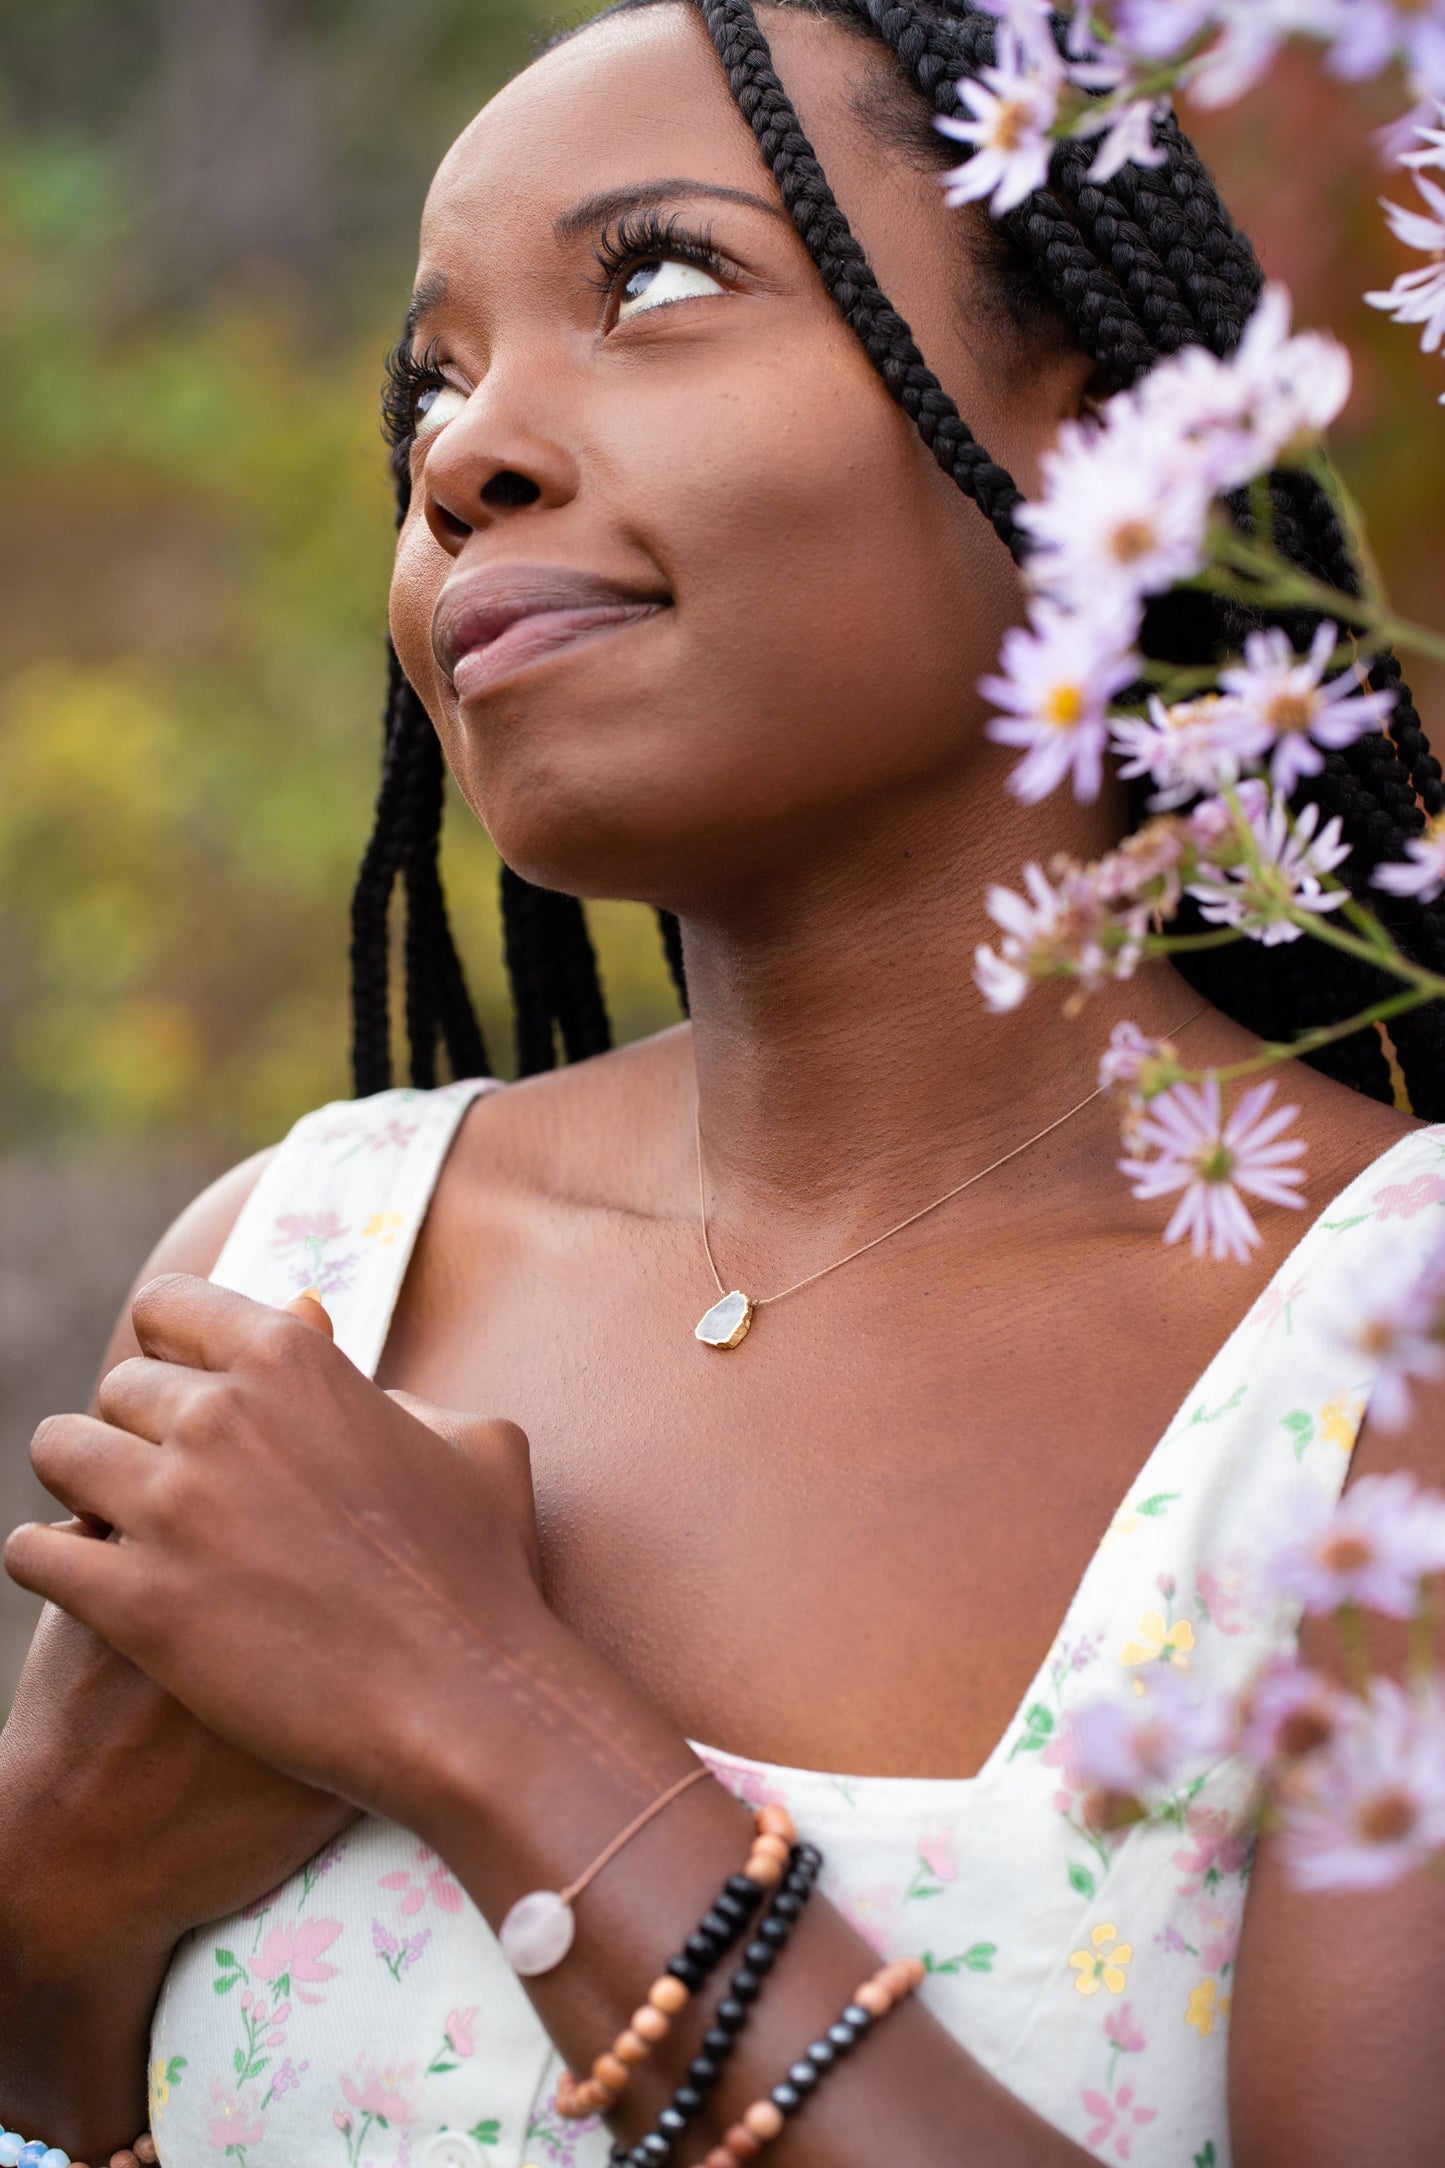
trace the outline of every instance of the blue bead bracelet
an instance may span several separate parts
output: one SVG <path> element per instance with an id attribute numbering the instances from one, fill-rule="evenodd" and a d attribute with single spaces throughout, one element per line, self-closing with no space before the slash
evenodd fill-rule
<path id="1" fill-rule="evenodd" d="M 17 2131 L 0 2131 L 0 2168 L 70 2168 L 70 2158 L 62 2149 L 48 2147 L 43 2140 L 26 2141 Z"/>

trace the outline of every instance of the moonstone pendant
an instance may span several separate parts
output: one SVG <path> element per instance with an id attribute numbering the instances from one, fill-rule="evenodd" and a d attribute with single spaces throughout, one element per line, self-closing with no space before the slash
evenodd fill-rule
<path id="1" fill-rule="evenodd" d="M 498 1936 L 504 1954 L 518 1976 L 529 1977 L 546 1973 L 560 1963 L 573 1945 L 576 1923 L 572 1907 L 557 1891 L 537 1890 L 523 1896 L 510 1908 L 501 1925 Z"/>
<path id="2" fill-rule="evenodd" d="M 727 1294 L 706 1313 L 695 1329 L 695 1337 L 706 1345 L 721 1349 L 736 1348 L 746 1336 L 750 1328 L 754 1312 L 754 1303 L 744 1293 L 735 1290 Z"/>

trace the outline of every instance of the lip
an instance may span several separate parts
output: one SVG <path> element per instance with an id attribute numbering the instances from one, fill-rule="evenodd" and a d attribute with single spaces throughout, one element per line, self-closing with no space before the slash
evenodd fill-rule
<path id="1" fill-rule="evenodd" d="M 669 606 L 669 599 L 585 570 L 541 564 L 514 564 L 484 567 L 452 579 L 442 590 L 432 619 L 431 638 L 436 661 L 461 700 L 472 699 L 499 686 L 527 666 L 590 637 L 642 621 Z"/>

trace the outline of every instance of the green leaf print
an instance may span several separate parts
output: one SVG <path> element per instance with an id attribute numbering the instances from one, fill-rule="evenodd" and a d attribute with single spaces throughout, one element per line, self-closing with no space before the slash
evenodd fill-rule
<path id="1" fill-rule="evenodd" d="M 214 1952 L 214 1957 L 217 1964 L 227 1969 L 239 1969 L 239 1961 L 229 1949 L 217 1948 Z"/>
<path id="2" fill-rule="evenodd" d="M 1097 1886 L 1096 1878 L 1089 1868 L 1075 1861 L 1069 1865 L 1068 1876 L 1070 1884 L 1076 1893 L 1089 1900 L 1096 1894 Z"/>
<path id="3" fill-rule="evenodd" d="M 1192 2156 L 1192 2168 L 1217 2168 L 1217 2153 L 1215 2143 L 1211 2140 L 1206 2142 L 1202 2150 Z"/>
<path id="4" fill-rule="evenodd" d="M 471 2128 L 469 2134 L 477 2143 L 484 2145 L 496 2145 L 500 2143 L 501 2124 L 499 2119 L 488 2119 L 474 2124 Z"/>
<path id="5" fill-rule="evenodd" d="M 1168 1493 L 1160 1493 L 1152 1496 L 1138 1505 L 1135 1509 L 1142 1516 L 1153 1518 L 1162 1517 L 1170 1504 L 1178 1501 L 1182 1494 Z"/>
<path id="6" fill-rule="evenodd" d="M 1238 1407 L 1245 1395 L 1248 1386 L 1242 1382 L 1228 1400 L 1217 1408 L 1209 1411 L 1202 1402 L 1194 1410 L 1190 1418 L 1190 1427 L 1205 1424 L 1214 1423 Z"/>
<path id="7" fill-rule="evenodd" d="M 1330 1231 L 1340 1232 L 1347 1231 L 1361 1224 L 1373 1217 L 1373 1213 L 1364 1213 L 1339 1221 L 1326 1221 L 1322 1223 L 1325 1228 Z M 1212 2164 L 1207 2164 L 1207 2168 L 1212 2168 Z"/>
<path id="8" fill-rule="evenodd" d="M 241 2048 L 236 2048 L 233 2052 L 233 2067 L 238 2078 L 242 2075 L 245 2068 L 246 2058 Z"/>
<path id="9" fill-rule="evenodd" d="M 962 1971 L 984 1974 L 991 1973 L 998 1946 L 991 1943 L 977 1943 L 966 1951 L 944 1960 L 937 1959 L 932 1952 L 924 1952 L 922 1960 L 926 1973 L 940 1975 L 956 1975 Z"/>
<path id="10" fill-rule="evenodd" d="M 1044 1703 L 1034 1703 L 1026 1709 L 1024 1719 L 1025 1729 L 1015 1742 L 1009 1756 L 1010 1761 L 1020 1753 L 1041 1751 L 1049 1742 L 1055 1727 L 1054 1713 Z"/>
<path id="11" fill-rule="evenodd" d="M 179 2082 L 182 2074 L 187 2065 L 187 2059 L 183 2056 L 172 2056 L 166 2067 L 165 2076 L 167 2083 L 173 2086 Z"/>
<path id="12" fill-rule="evenodd" d="M 1312 1416 L 1304 1409 L 1295 1409 L 1281 1419 L 1282 1426 L 1292 1434 L 1296 1460 L 1302 1460 L 1304 1453 L 1312 1442 L 1315 1434 L 1315 1425 Z"/>
<path id="13" fill-rule="evenodd" d="M 244 1976 L 241 1972 L 236 1972 L 217 1979 L 213 1984 L 213 1990 L 218 1995 L 224 1995 L 240 1984 Z"/>

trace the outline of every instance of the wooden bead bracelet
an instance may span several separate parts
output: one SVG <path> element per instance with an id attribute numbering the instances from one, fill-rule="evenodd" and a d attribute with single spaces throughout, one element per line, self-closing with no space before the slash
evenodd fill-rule
<path id="1" fill-rule="evenodd" d="M 921 1984 L 926 1972 L 920 1960 L 909 1958 L 887 1963 L 861 1985 L 828 2032 L 813 2042 L 766 2097 L 751 2104 L 698 2164 L 696 2168 L 733 2168 L 752 2159 L 781 2133 L 787 2120 L 797 2114 L 822 2077 L 840 2061 L 874 2025 Z"/>
<path id="2" fill-rule="evenodd" d="M 608 2168 L 660 2168 L 672 2159 L 676 2144 L 705 2106 L 707 2098 L 719 2082 L 767 1979 L 805 1908 L 822 1865 L 822 1853 L 810 1844 L 793 1848 L 789 1872 L 743 1952 L 743 1964 L 735 1971 L 702 2039 L 701 2048 L 652 2131 L 631 2148 L 620 2142 L 612 2145 Z"/>
<path id="3" fill-rule="evenodd" d="M 765 1806 L 756 1813 L 753 1843 L 741 1874 L 733 1875 L 687 1941 L 648 1990 L 646 1998 L 607 2051 L 598 2056 L 585 2080 L 565 2071 L 557 2083 L 556 2104 L 559 2115 L 572 2121 L 608 2110 L 626 2089 L 633 2073 L 669 2035 L 674 2022 L 728 1950 L 736 1943 L 766 1894 L 782 1880 L 797 1834 L 790 1815 L 780 1806 Z"/>

